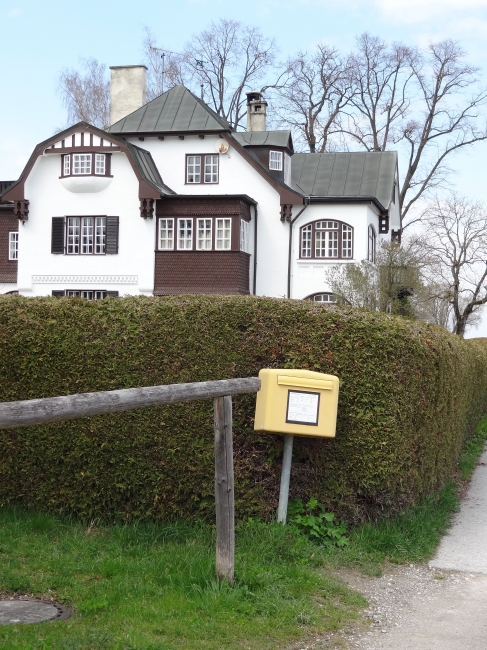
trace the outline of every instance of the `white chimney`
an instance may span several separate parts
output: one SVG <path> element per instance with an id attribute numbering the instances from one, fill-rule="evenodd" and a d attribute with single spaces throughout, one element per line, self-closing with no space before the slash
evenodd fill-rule
<path id="1" fill-rule="evenodd" d="M 262 92 L 258 91 L 251 91 L 246 93 L 247 95 L 247 132 L 256 131 L 266 131 L 266 114 L 267 102 L 263 99 Z"/>
<path id="2" fill-rule="evenodd" d="M 144 65 L 134 65 L 132 66 L 110 66 L 111 73 L 110 94 L 110 125 L 112 125 L 142 106 L 146 104 L 146 77 L 147 67 Z"/>

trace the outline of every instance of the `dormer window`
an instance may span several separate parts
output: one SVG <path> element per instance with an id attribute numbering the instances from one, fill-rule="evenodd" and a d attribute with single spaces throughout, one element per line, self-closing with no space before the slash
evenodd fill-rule
<path id="1" fill-rule="evenodd" d="M 279 151 L 272 151 L 272 149 L 269 153 L 269 170 L 282 171 L 283 169 L 283 153 Z"/>
<path id="2" fill-rule="evenodd" d="M 70 153 L 62 156 L 62 177 L 73 176 L 87 176 L 91 175 L 102 176 L 110 176 L 110 167 L 109 163 L 111 154 L 89 153 Z"/>

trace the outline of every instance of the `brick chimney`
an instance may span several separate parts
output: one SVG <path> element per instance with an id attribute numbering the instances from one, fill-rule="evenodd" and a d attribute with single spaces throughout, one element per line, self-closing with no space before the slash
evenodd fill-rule
<path id="1" fill-rule="evenodd" d="M 131 66 L 110 66 L 111 73 L 110 94 L 110 125 L 112 125 L 131 113 L 146 104 L 146 77 L 147 67 L 144 65 L 133 65 Z"/>
<path id="2" fill-rule="evenodd" d="M 258 131 L 266 131 L 266 109 L 268 104 L 263 98 L 262 92 L 258 91 L 251 91 L 246 93 L 247 95 L 247 132 Z"/>

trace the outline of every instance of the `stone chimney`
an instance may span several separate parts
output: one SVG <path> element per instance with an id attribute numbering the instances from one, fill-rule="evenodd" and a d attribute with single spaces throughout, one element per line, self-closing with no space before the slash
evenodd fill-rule
<path id="1" fill-rule="evenodd" d="M 258 131 L 266 131 L 266 109 L 268 104 L 263 98 L 262 92 L 258 91 L 251 91 L 246 93 L 247 95 L 247 132 Z"/>
<path id="2" fill-rule="evenodd" d="M 110 125 L 112 125 L 142 106 L 146 104 L 146 77 L 147 67 L 144 65 L 133 65 L 131 66 L 110 66 L 111 73 L 110 92 Z"/>

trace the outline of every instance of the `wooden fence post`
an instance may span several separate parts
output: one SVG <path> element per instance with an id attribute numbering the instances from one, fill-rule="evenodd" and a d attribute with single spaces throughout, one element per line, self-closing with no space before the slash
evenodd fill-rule
<path id="1" fill-rule="evenodd" d="M 214 398 L 215 467 L 215 493 L 216 515 L 216 574 L 218 579 L 233 583 L 234 573 L 235 526 L 234 517 L 234 480 L 233 457 L 232 422 L 232 396 Z"/>

